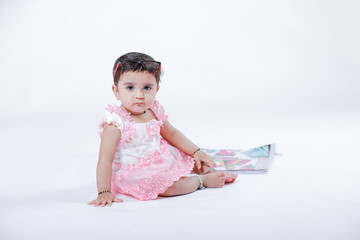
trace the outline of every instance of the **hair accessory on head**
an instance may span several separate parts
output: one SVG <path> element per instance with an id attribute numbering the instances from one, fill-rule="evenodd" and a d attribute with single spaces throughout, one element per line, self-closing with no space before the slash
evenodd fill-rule
<path id="1" fill-rule="evenodd" d="M 114 72 L 114 78 L 115 76 L 115 75 L 117 71 L 120 64 L 120 62 L 118 62 Z"/>
<path id="2" fill-rule="evenodd" d="M 141 64 L 142 68 L 147 70 L 152 71 L 158 70 L 159 72 L 160 77 L 162 74 L 161 62 L 156 61 L 152 60 L 141 60 L 127 59 L 123 59 L 121 60 L 116 60 L 118 61 L 115 69 L 113 74 L 114 78 L 118 70 L 118 69 L 120 65 L 122 69 L 129 69 L 134 71 L 139 68 L 137 67 Z"/>

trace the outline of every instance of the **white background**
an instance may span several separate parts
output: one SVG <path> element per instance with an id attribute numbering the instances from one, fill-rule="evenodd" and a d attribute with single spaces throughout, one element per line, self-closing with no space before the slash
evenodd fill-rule
<path id="1" fill-rule="evenodd" d="M 84 238 L 96 237 L 94 223 L 101 218 L 109 237 L 121 236 L 110 230 L 106 222 L 126 212 L 136 225 L 154 230 L 145 220 L 139 222 L 134 216 L 142 216 L 144 212 L 158 216 L 155 222 L 169 226 L 169 222 L 164 223 L 164 204 L 168 211 L 175 202 L 186 209 L 187 204 L 198 206 L 185 216 L 196 215 L 203 224 L 202 196 L 215 196 L 209 206 L 238 203 L 239 207 L 218 210 L 211 216 L 222 220 L 204 227 L 236 227 L 235 221 L 251 232 L 243 230 L 242 235 L 248 239 L 285 239 L 294 238 L 360 239 L 358 225 L 360 213 L 359 173 L 360 121 L 360 61 L 359 2 L 353 1 L 138 1 L 0 1 L 0 122 L 1 136 L 0 201 L 3 208 L 0 217 L 0 238 L 9 239 Z M 161 62 L 165 71 L 158 96 L 170 117 L 171 122 L 197 144 L 204 147 L 242 148 L 276 141 L 281 156 L 276 159 L 271 173 L 264 176 L 240 176 L 236 184 L 217 191 L 206 191 L 178 198 L 145 203 L 128 199 L 128 206 L 114 206 L 112 211 L 90 209 L 84 204 L 96 196 L 95 171 L 99 141 L 97 126 L 107 104 L 115 102 L 111 87 L 113 62 L 121 55 L 131 51 L 145 52 Z M 195 231 L 192 227 L 199 223 L 192 218 L 188 223 L 187 238 L 195 237 L 196 233 L 215 238 L 222 236 L 223 231 Z M 268 200 L 265 205 L 252 195 L 255 191 L 265 194 Z M 72 235 L 70 229 L 74 230 L 74 220 L 84 230 Z M 241 206 L 255 204 L 261 209 L 259 213 Z M 300 235 L 293 236 L 296 226 L 304 227 Z M 285 205 L 290 218 L 280 218 Z M 164 237 L 159 227 L 153 237 Z M 221 194 L 235 199 L 226 203 Z M 335 209 L 339 209 L 330 218 L 324 216 Z M 38 225 L 47 226 L 47 229 L 35 230 Z M 129 232 L 127 237 L 143 237 Z M 290 199 L 294 205 L 290 205 L 281 197 Z M 53 226 L 48 219 L 57 219 Z M 180 223 L 187 225 L 183 215 Z M 67 212 L 75 216 L 68 220 Z M 308 216 L 318 210 L 319 214 Z M 280 229 L 279 224 L 288 230 Z"/>

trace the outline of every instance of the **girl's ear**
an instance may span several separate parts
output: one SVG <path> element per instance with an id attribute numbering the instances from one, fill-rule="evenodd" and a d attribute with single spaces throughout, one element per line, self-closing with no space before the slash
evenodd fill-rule
<path id="1" fill-rule="evenodd" d="M 118 89 L 114 84 L 112 87 L 112 91 L 114 92 L 115 96 L 117 99 L 118 100 L 120 100 L 120 97 Z"/>

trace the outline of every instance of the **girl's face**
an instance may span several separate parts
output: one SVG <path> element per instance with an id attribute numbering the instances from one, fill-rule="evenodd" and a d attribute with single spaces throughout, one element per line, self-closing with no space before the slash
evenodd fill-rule
<path id="1" fill-rule="evenodd" d="M 134 72 L 130 71 L 122 74 L 118 82 L 117 86 L 113 85 L 112 89 L 117 99 L 120 100 L 125 108 L 132 113 L 141 113 L 150 108 L 155 100 L 155 97 L 159 88 L 157 84 L 155 76 L 147 72 Z"/>

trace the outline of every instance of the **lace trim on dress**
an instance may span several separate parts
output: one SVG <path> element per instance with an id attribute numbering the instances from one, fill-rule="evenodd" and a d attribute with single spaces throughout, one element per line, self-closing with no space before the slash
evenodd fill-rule
<path id="1" fill-rule="evenodd" d="M 156 100 L 155 100 L 151 108 L 150 108 L 154 113 L 158 119 L 162 121 L 162 123 L 166 121 L 168 119 L 168 115 L 165 114 L 165 111 L 162 105 Z"/>
<path id="2" fill-rule="evenodd" d="M 141 200 L 149 200 L 156 199 L 159 194 L 165 192 L 167 188 L 173 185 L 175 181 L 179 180 L 183 176 L 190 173 L 194 166 L 193 158 L 180 151 L 180 155 L 176 161 L 176 165 L 171 169 L 166 169 L 163 171 L 154 174 L 150 177 L 144 179 L 139 183 L 129 187 L 123 186 L 120 187 L 115 184 L 120 182 L 127 177 L 128 174 L 133 172 L 150 166 L 153 164 L 157 164 L 162 161 L 161 156 L 166 159 L 167 157 L 171 157 L 168 148 L 169 143 L 162 139 L 161 142 L 161 154 L 159 151 L 155 151 L 150 155 L 140 160 L 138 163 L 129 165 L 123 167 L 119 164 L 115 164 L 121 169 L 112 175 L 112 187 L 113 191 L 124 194 L 129 194 Z"/>
<path id="3" fill-rule="evenodd" d="M 131 118 L 129 113 L 121 108 L 120 106 L 114 105 L 108 105 L 106 109 L 105 115 L 103 119 L 100 121 L 99 125 L 99 129 L 100 137 L 102 136 L 103 126 L 104 128 L 104 123 L 110 124 L 111 123 L 113 124 L 120 130 L 121 134 L 121 139 L 119 143 L 119 145 L 123 145 L 131 141 L 135 134 L 135 125 L 134 127 L 135 122 L 133 122 Z M 112 113 L 114 113 L 126 121 L 126 125 L 119 119 L 115 117 L 114 117 Z"/>

